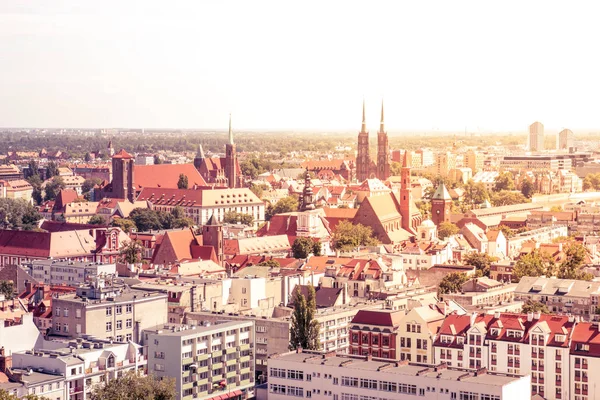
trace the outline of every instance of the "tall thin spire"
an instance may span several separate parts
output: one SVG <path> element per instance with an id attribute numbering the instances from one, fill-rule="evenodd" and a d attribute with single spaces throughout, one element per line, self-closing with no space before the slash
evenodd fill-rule
<path id="1" fill-rule="evenodd" d="M 366 121 L 365 104 L 365 100 L 363 97 L 363 105 L 362 122 L 361 133 L 365 133 L 367 132 L 366 127 Z"/>
<path id="2" fill-rule="evenodd" d="M 380 127 L 380 132 L 385 132 L 384 115 L 384 103 L 382 98 L 381 114 Z"/>
<path id="3" fill-rule="evenodd" d="M 233 145 L 234 144 L 232 128 L 232 121 L 231 112 L 229 115 L 229 144 Z"/>
<path id="4" fill-rule="evenodd" d="M 205 156 L 202 145 L 200 144 L 198 144 L 198 147 L 196 157 L 199 158 L 204 159 L 205 157 Z"/>

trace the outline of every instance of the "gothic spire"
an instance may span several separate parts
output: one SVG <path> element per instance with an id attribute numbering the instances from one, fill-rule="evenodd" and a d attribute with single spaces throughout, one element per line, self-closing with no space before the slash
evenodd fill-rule
<path id="1" fill-rule="evenodd" d="M 365 105 L 365 101 L 363 97 L 363 105 L 362 122 L 361 133 L 365 133 L 367 132 L 366 127 L 366 122 Z"/>
<path id="2" fill-rule="evenodd" d="M 232 121 L 231 114 L 230 112 L 229 119 L 229 144 L 233 145 L 234 143 L 233 138 L 232 125 Z"/>
<path id="3" fill-rule="evenodd" d="M 385 132 L 384 115 L 384 103 L 382 98 L 381 114 L 380 127 L 380 131 L 381 133 Z"/>
<path id="4" fill-rule="evenodd" d="M 204 159 L 205 157 L 205 156 L 202 145 L 200 144 L 198 144 L 197 155 L 196 153 L 196 158 Z"/>

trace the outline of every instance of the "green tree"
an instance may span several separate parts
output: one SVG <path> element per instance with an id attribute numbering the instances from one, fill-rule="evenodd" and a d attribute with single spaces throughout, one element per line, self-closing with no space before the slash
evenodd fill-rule
<path id="1" fill-rule="evenodd" d="M 306 297 L 302 294 L 298 286 L 294 291 L 293 299 L 294 309 L 291 317 L 290 338 L 290 343 L 289 348 L 292 350 L 300 347 L 307 350 L 320 350 L 319 333 L 320 328 L 318 322 L 315 318 L 316 308 L 316 295 L 314 287 L 308 284 L 308 296 Z"/>
<path id="2" fill-rule="evenodd" d="M 492 194 L 491 198 L 491 202 L 493 206 L 501 206 L 519 204 L 530 202 L 531 201 L 521 193 L 517 191 L 499 191 L 501 192 L 496 192 Z"/>
<path id="3" fill-rule="evenodd" d="M 481 182 L 476 183 L 470 179 L 464 187 L 465 192 L 463 202 L 470 205 L 482 204 L 490 198 L 486 188 L 485 184 Z"/>
<path id="4" fill-rule="evenodd" d="M 58 166 L 54 161 L 50 161 L 47 166 L 47 177 L 50 178 L 54 177 L 59 175 L 59 171 Z"/>
<path id="5" fill-rule="evenodd" d="M 260 266 L 263 266 L 271 268 L 280 268 L 280 263 L 277 261 L 272 259 L 270 260 L 263 261 L 256 265 Z"/>
<path id="6" fill-rule="evenodd" d="M 65 188 L 65 184 L 61 176 L 54 176 L 51 181 L 46 183 L 44 190 L 45 190 L 45 200 L 55 200 L 61 190 Z"/>
<path id="7" fill-rule="evenodd" d="M 498 192 L 501 191 L 511 191 L 515 189 L 515 186 L 513 178 L 512 173 L 508 172 L 505 172 L 501 174 L 495 179 L 495 182 L 494 191 Z"/>
<path id="8" fill-rule="evenodd" d="M 33 188 L 32 197 L 35 203 L 39 205 L 43 202 L 42 187 L 43 182 L 40 177 L 39 174 L 35 174 L 26 179 Z"/>
<path id="9" fill-rule="evenodd" d="M 107 225 L 105 218 L 100 215 L 96 215 L 98 214 L 94 215 L 88 220 L 88 224 L 95 225 Z"/>
<path id="10" fill-rule="evenodd" d="M 563 210 L 562 206 L 558 205 L 554 205 L 556 206 L 552 206 L 549 211 L 552 212 L 562 212 Z"/>
<path id="11" fill-rule="evenodd" d="M 0 400 L 50 400 L 46 397 L 40 397 L 36 395 L 32 394 L 29 394 L 23 397 L 19 397 L 10 393 L 4 389 L 0 389 Z"/>
<path id="12" fill-rule="evenodd" d="M 264 190 L 268 190 L 268 186 L 264 184 L 258 184 L 252 183 L 249 188 L 259 199 L 263 199 L 262 198 Z"/>
<path id="13" fill-rule="evenodd" d="M 94 186 L 99 185 L 103 182 L 100 178 L 91 178 L 85 180 L 82 185 L 82 193 L 85 194 L 90 192 L 94 187 Z"/>
<path id="14" fill-rule="evenodd" d="M 585 248 L 582 244 L 576 242 L 572 242 L 564 248 L 566 259 L 558 265 L 556 276 L 561 279 L 570 279 L 590 281 L 594 278 L 590 273 L 586 273 L 583 269 L 587 252 Z"/>
<path id="15" fill-rule="evenodd" d="M 551 314 L 546 304 L 536 301 L 529 299 L 525 302 L 525 303 L 522 308 L 522 313 L 529 313 L 540 312 L 543 314 Z"/>
<path id="16" fill-rule="evenodd" d="M 401 163 L 397 162 L 392 162 L 390 165 L 390 170 L 391 176 L 400 176 L 402 167 Z"/>
<path id="17" fill-rule="evenodd" d="M 424 218 L 428 218 L 431 214 L 431 202 L 429 201 L 417 201 L 419 202 L 415 202 L 415 204 L 418 209 L 423 217 Z"/>
<path id="18" fill-rule="evenodd" d="M 312 251 L 314 256 L 321 256 L 321 244 L 319 241 L 315 241 L 313 245 L 313 249 Z"/>
<path id="19" fill-rule="evenodd" d="M 128 264 L 136 264 L 141 262 L 142 258 L 142 253 L 143 249 L 142 244 L 139 240 L 131 240 L 128 242 L 123 242 L 121 248 L 120 253 L 121 262 Z"/>
<path id="20" fill-rule="evenodd" d="M 534 193 L 535 193 L 535 188 L 533 184 L 530 179 L 525 179 L 521 185 L 521 192 L 526 198 L 530 199 L 532 198 Z"/>
<path id="21" fill-rule="evenodd" d="M 179 177 L 177 184 L 178 189 L 188 189 L 188 177 L 184 174 L 180 174 Z"/>
<path id="22" fill-rule="evenodd" d="M 145 232 L 151 230 L 158 230 L 163 229 L 163 225 L 160 219 L 158 214 L 154 211 L 150 209 L 136 208 L 130 213 L 129 217 L 135 224 L 138 232 Z"/>
<path id="23" fill-rule="evenodd" d="M 92 159 L 91 154 L 88 152 L 87 151 L 84 157 L 84 161 L 86 162 L 90 162 Z"/>
<path id="24" fill-rule="evenodd" d="M 440 282 L 438 286 L 438 294 L 440 295 L 460 292 L 463 284 L 469 279 L 466 274 L 458 272 L 454 272 L 445 276 Z"/>
<path id="25" fill-rule="evenodd" d="M 1 281 L 0 282 L 0 294 L 4 295 L 5 299 L 8 300 L 12 300 L 12 299 L 14 295 L 15 288 L 14 287 L 14 282 L 11 280 L 3 280 Z"/>
<path id="26" fill-rule="evenodd" d="M 523 276 L 539 277 L 543 275 L 552 276 L 553 264 L 549 258 L 544 256 L 540 251 L 536 249 L 530 253 L 520 257 L 514 266 L 512 276 L 514 281 L 518 282 Z"/>
<path id="27" fill-rule="evenodd" d="M 155 165 L 158 165 L 163 163 L 163 161 L 161 157 L 157 154 L 155 156 L 154 154 L 154 159 L 153 161 Z"/>
<path id="28" fill-rule="evenodd" d="M 469 265 L 474 266 L 480 275 L 484 276 L 489 277 L 491 264 L 497 260 L 497 258 L 491 256 L 486 253 L 472 252 L 467 254 L 464 258 L 465 264 Z"/>
<path id="29" fill-rule="evenodd" d="M 353 224 L 349 221 L 342 221 L 337 225 L 333 235 L 334 248 L 344 251 L 349 251 L 361 246 L 371 246 L 379 244 L 379 241 L 373 235 L 372 228 L 361 224 Z"/>
<path id="30" fill-rule="evenodd" d="M 42 218 L 37 209 L 28 202 L 23 199 L 18 199 L 0 198 L 0 226 L 9 229 L 24 229 L 29 230 L 34 229 L 37 225 L 38 221 Z"/>
<path id="31" fill-rule="evenodd" d="M 224 213 L 223 220 L 224 223 L 234 224 L 253 225 L 253 219 L 252 215 L 232 211 Z"/>
<path id="32" fill-rule="evenodd" d="M 27 177 L 28 178 L 30 178 L 36 176 L 39 178 L 39 165 L 37 161 L 32 159 L 28 162 Z"/>
<path id="33" fill-rule="evenodd" d="M 121 228 L 122 231 L 126 233 L 130 233 L 132 230 L 136 228 L 136 224 L 131 220 L 127 218 L 116 218 L 111 222 L 111 226 L 117 227 Z"/>
<path id="34" fill-rule="evenodd" d="M 174 378 L 166 378 L 158 379 L 151 375 L 145 376 L 137 375 L 133 372 L 129 372 L 116 379 L 109 380 L 103 385 L 97 385 L 91 395 L 91 400 L 175 400 L 177 397 Z"/>
<path id="35" fill-rule="evenodd" d="M 453 235 L 458 234 L 459 230 L 458 226 L 452 223 L 448 222 L 441 222 L 438 228 L 438 238 L 442 240 L 443 240 Z"/>
<path id="36" fill-rule="evenodd" d="M 313 253 L 314 249 L 314 242 L 311 238 L 305 237 L 297 237 L 292 245 L 292 250 L 294 258 L 301 259 L 306 259 L 309 255 Z"/>
<path id="37" fill-rule="evenodd" d="M 266 215 L 266 220 L 270 220 L 274 215 L 284 213 L 295 211 L 298 209 L 298 201 L 296 197 L 292 196 L 288 196 L 278 201 L 274 206 L 268 208 Z"/>

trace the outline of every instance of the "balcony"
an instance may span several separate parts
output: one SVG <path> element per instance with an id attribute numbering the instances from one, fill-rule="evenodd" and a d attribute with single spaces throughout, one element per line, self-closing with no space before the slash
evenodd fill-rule
<path id="1" fill-rule="evenodd" d="M 68 389 L 70 390 L 69 391 L 70 396 L 71 395 L 83 392 L 83 387 L 79 386 Z"/>

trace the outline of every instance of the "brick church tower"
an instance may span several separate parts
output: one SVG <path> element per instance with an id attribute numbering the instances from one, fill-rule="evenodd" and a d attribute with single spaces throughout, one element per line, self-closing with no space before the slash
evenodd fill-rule
<path id="1" fill-rule="evenodd" d="M 443 182 L 438 186 L 431 199 L 431 206 L 432 220 L 437 227 L 443 222 L 450 222 L 452 199 L 450 195 Z"/>
<path id="2" fill-rule="evenodd" d="M 390 157 L 388 140 L 388 136 L 385 130 L 384 117 L 384 106 L 382 101 L 381 111 L 381 115 L 380 128 L 378 134 L 377 166 L 377 178 L 382 181 L 384 181 L 388 179 L 390 175 Z"/>
<path id="3" fill-rule="evenodd" d="M 240 186 L 237 183 L 237 162 L 236 147 L 233 140 L 233 135 L 231 121 L 231 115 L 230 113 L 229 124 L 229 143 L 226 144 L 225 169 L 225 175 L 227 179 L 229 189 L 230 188 L 235 188 Z"/>
<path id="4" fill-rule="evenodd" d="M 128 153 L 123 148 L 119 152 L 112 157 L 112 173 L 113 177 L 112 182 L 112 198 L 126 199 L 133 203 L 136 197 L 134 181 L 134 157 Z"/>
<path id="5" fill-rule="evenodd" d="M 356 163 L 356 173 L 358 182 L 361 182 L 369 178 L 371 165 L 371 160 L 369 154 L 369 134 L 366 128 L 365 103 L 363 99 L 363 107 L 362 126 L 358 136 L 358 145 Z"/>

